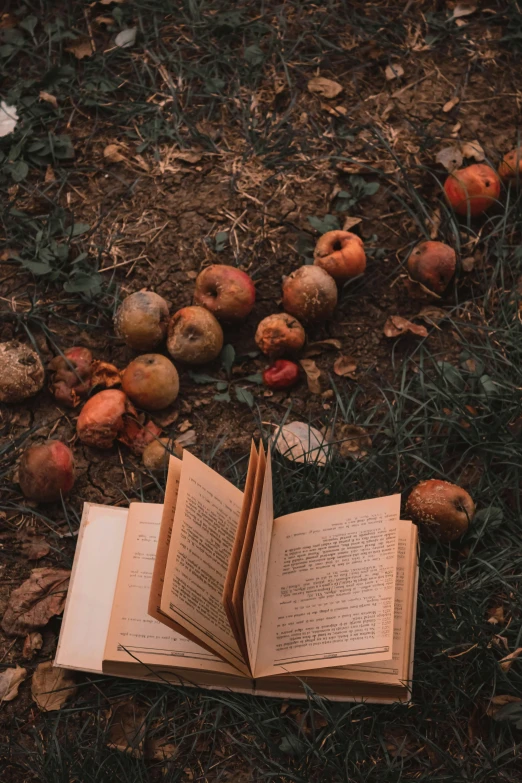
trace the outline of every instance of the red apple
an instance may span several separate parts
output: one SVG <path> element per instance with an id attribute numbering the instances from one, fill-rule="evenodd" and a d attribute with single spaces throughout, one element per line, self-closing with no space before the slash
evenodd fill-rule
<path id="1" fill-rule="evenodd" d="M 327 232 L 321 236 L 316 245 L 314 253 L 314 264 L 320 267 L 333 277 L 335 281 L 341 283 L 364 273 L 366 266 L 366 256 L 362 240 L 355 234 L 347 231 L 335 230 Z"/>
<path id="2" fill-rule="evenodd" d="M 411 492 L 406 505 L 406 514 L 411 517 L 413 521 L 422 525 L 427 532 L 445 542 L 450 542 L 458 538 L 466 532 L 475 512 L 475 505 L 469 493 L 460 487 L 449 482 L 435 479 L 431 479 L 418 484 Z"/>
<path id="3" fill-rule="evenodd" d="M 172 316 L 168 327 L 167 348 L 171 356 L 175 359 L 193 365 L 203 364 L 214 360 L 220 354 L 224 340 L 222 328 L 213 314 L 203 307 L 197 306 L 190 306 L 181 309 Z"/>
<path id="4" fill-rule="evenodd" d="M 176 369 L 172 362 L 164 356 L 159 354 L 145 354 L 134 359 L 125 370 L 122 377 L 122 388 L 132 402 L 139 407 L 151 411 L 164 409 L 174 402 L 178 395 L 179 389 L 179 377 Z"/>
<path id="5" fill-rule="evenodd" d="M 258 325 L 255 336 L 255 341 L 258 348 L 265 354 L 274 358 L 279 357 L 287 353 L 294 353 L 299 351 L 303 347 L 306 337 L 304 329 L 297 319 L 287 313 L 277 313 L 266 317 Z"/>
<path id="6" fill-rule="evenodd" d="M 450 173 L 445 182 L 444 187 L 446 198 L 457 214 L 465 216 L 469 213 L 472 216 L 479 215 L 491 206 L 500 195 L 500 180 L 498 174 L 489 166 L 485 164 L 474 164 L 464 168 Z"/>
<path id="7" fill-rule="evenodd" d="M 439 295 L 443 294 L 454 275 L 456 267 L 456 252 L 449 246 L 439 241 L 423 241 L 412 250 L 407 262 L 408 273 L 413 280 L 420 283 L 431 291 Z"/>
<path id="8" fill-rule="evenodd" d="M 26 449 L 22 456 L 19 469 L 19 481 L 22 492 L 26 498 L 39 502 L 55 502 L 70 491 L 74 484 L 74 459 L 73 454 L 69 447 L 60 441 L 52 439 L 47 441 L 40 445 L 33 445 Z"/>
<path id="9" fill-rule="evenodd" d="M 264 385 L 271 389 L 277 390 L 289 388 L 296 384 L 299 379 L 299 366 L 294 362 L 282 359 L 278 359 L 275 363 L 263 371 L 262 376 Z"/>
<path id="10" fill-rule="evenodd" d="M 286 312 L 294 316 L 303 322 L 314 322 L 323 321 L 331 318 L 336 307 L 338 294 L 335 282 L 331 276 L 323 269 L 318 266 L 304 265 L 297 269 L 284 279 L 283 286 L 283 306 Z"/>
<path id="11" fill-rule="evenodd" d="M 518 147 L 505 155 L 499 167 L 498 172 L 499 176 L 504 180 L 516 179 L 522 177 L 522 147 Z"/>
<path id="12" fill-rule="evenodd" d="M 255 301 L 255 289 L 254 284 L 249 275 L 235 267 L 224 265 L 213 265 L 203 270 L 196 279 L 194 295 L 194 304 L 203 306 L 215 315 L 217 319 L 227 322 L 243 320 L 248 316 L 252 309 Z"/>
<path id="13" fill-rule="evenodd" d="M 154 349 L 165 337 L 167 330 L 169 311 L 167 302 L 159 295 L 150 291 L 140 291 L 127 296 L 120 306 L 115 317 L 115 325 L 117 334 L 124 339 L 127 345 L 137 351 L 148 351 Z"/>

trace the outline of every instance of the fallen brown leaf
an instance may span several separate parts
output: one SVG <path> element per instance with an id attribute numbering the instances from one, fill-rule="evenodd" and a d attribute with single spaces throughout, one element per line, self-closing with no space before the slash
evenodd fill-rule
<path id="1" fill-rule="evenodd" d="M 465 158 L 474 158 L 477 162 L 481 162 L 485 160 L 485 153 L 481 145 L 477 140 L 474 140 L 470 142 L 463 142 L 461 145 L 461 149 L 462 153 Z"/>
<path id="2" fill-rule="evenodd" d="M 37 560 L 46 556 L 50 551 L 50 547 L 49 545 L 43 536 L 32 536 L 22 544 L 22 553 L 30 560 Z"/>
<path id="3" fill-rule="evenodd" d="M 21 667 L 17 664 L 15 668 L 9 668 L 0 673 L 0 702 L 6 701 L 12 701 L 18 694 L 19 685 L 26 679 L 27 674 L 27 670 Z"/>
<path id="4" fill-rule="evenodd" d="M 350 424 L 345 424 L 340 427 L 336 440 L 339 452 L 342 458 L 351 458 L 357 460 L 366 457 L 372 445 L 371 439 L 365 429 L 359 426 Z"/>
<path id="5" fill-rule="evenodd" d="M 35 629 L 45 626 L 51 617 L 62 612 L 64 607 L 70 574 L 68 570 L 49 568 L 33 569 L 30 577 L 11 593 L 2 621 L 2 628 L 7 635 L 24 636 Z"/>
<path id="6" fill-rule="evenodd" d="M 146 740 L 145 747 L 145 755 L 148 760 L 163 761 L 174 758 L 178 752 L 178 746 L 168 742 L 164 739 L 158 738 L 151 738 Z"/>
<path id="7" fill-rule="evenodd" d="M 520 647 L 499 661 L 499 665 L 504 672 L 508 672 L 514 662 L 522 653 L 522 647 Z"/>
<path id="8" fill-rule="evenodd" d="M 334 349 L 341 350 L 342 346 L 341 341 L 335 338 L 329 338 L 324 340 L 314 342 L 309 344 L 304 354 L 305 358 L 319 355 L 323 352 L 323 348 L 327 349 L 331 348 Z"/>
<path id="9" fill-rule="evenodd" d="M 431 325 L 436 325 L 448 317 L 448 313 L 442 309 L 435 307 L 428 306 L 423 308 L 422 308 L 416 317 L 421 318 L 427 322 Z"/>
<path id="10" fill-rule="evenodd" d="M 344 377 L 355 378 L 355 372 L 357 368 L 357 362 L 350 356 L 340 355 L 335 361 L 333 367 L 335 373 L 339 376 Z"/>
<path id="11" fill-rule="evenodd" d="M 461 265 L 464 272 L 471 272 L 475 266 L 476 260 L 474 256 L 469 256 L 461 260 Z"/>
<path id="12" fill-rule="evenodd" d="M 46 711 L 55 711 L 60 709 L 66 701 L 73 697 L 77 691 L 75 675 L 71 671 L 53 666 L 52 661 L 47 661 L 38 665 L 32 677 L 31 690 L 33 699 L 41 710 Z"/>
<path id="13" fill-rule="evenodd" d="M 43 640 L 42 635 L 38 632 L 32 632 L 26 636 L 23 647 L 22 656 L 25 659 L 30 659 L 34 657 L 35 653 L 41 649 L 43 645 Z"/>
<path id="14" fill-rule="evenodd" d="M 462 164 L 463 160 L 463 155 L 459 146 L 457 144 L 442 148 L 435 156 L 436 161 L 440 163 L 449 172 L 459 168 Z"/>
<path id="15" fill-rule="evenodd" d="M 94 51 L 91 39 L 88 37 L 82 37 L 73 40 L 65 49 L 68 52 L 73 54 L 79 60 L 83 59 L 92 55 Z"/>
<path id="16" fill-rule="evenodd" d="M 48 165 L 46 169 L 45 175 L 44 178 L 45 183 L 48 183 L 56 181 L 56 176 L 54 171 L 51 165 Z"/>
<path id="17" fill-rule="evenodd" d="M 317 94 L 324 98 L 329 99 L 334 98 L 342 92 L 343 88 L 338 82 L 322 77 L 315 77 L 308 81 L 308 90 L 312 93 Z"/>
<path id="18" fill-rule="evenodd" d="M 455 96 L 445 103 L 442 110 L 446 113 L 450 112 L 459 102 L 460 101 L 459 97 Z"/>
<path id="19" fill-rule="evenodd" d="M 309 391 L 313 394 L 321 394 L 322 389 L 320 381 L 321 371 L 312 359 L 301 359 L 300 364 L 305 372 Z"/>
<path id="20" fill-rule="evenodd" d="M 400 316 L 390 316 L 386 322 L 383 331 L 384 335 L 389 338 L 394 338 L 408 332 L 420 337 L 427 337 L 428 335 L 427 329 L 423 326 L 415 324 L 407 319 Z"/>
<path id="21" fill-rule="evenodd" d="M 200 161 L 203 157 L 203 153 L 195 150 L 179 150 L 170 155 L 171 158 L 181 160 L 188 163 L 194 164 Z"/>
<path id="22" fill-rule="evenodd" d="M 343 231 L 348 231 L 356 225 L 360 224 L 362 222 L 362 218 L 347 216 L 344 221 L 342 228 Z"/>
<path id="23" fill-rule="evenodd" d="M 522 698 L 508 694 L 503 694 L 492 697 L 488 706 L 486 713 L 490 717 L 494 717 L 498 713 L 500 709 L 508 704 L 515 703 L 522 703 Z"/>
<path id="24" fill-rule="evenodd" d="M 441 222 L 441 213 L 439 208 L 435 208 L 431 220 L 426 221 L 430 228 L 430 239 L 436 240 Z"/>
<path id="25" fill-rule="evenodd" d="M 195 444 L 197 440 L 195 430 L 189 430 L 176 437 L 174 442 L 184 448 Z"/>
<path id="26" fill-rule="evenodd" d="M 393 64 L 391 65 L 387 65 L 385 69 L 385 76 L 386 80 L 390 81 L 401 77 L 404 75 L 404 71 L 403 67 L 399 64 Z"/>
<path id="27" fill-rule="evenodd" d="M 384 736 L 386 743 L 386 748 L 389 754 L 393 758 L 407 758 L 413 755 L 417 749 L 417 745 L 409 735 L 402 728 L 392 728 L 384 730 Z"/>
<path id="28" fill-rule="evenodd" d="M 109 733 L 109 741 L 108 746 L 115 749 L 133 756 L 142 758 L 143 754 L 146 728 L 145 722 L 146 712 L 145 708 L 136 705 L 131 701 L 118 704 L 114 709 L 111 718 Z"/>
<path id="29" fill-rule="evenodd" d="M 488 618 L 487 622 L 494 625 L 499 624 L 504 624 L 504 611 L 503 606 L 499 606 L 492 609 L 488 610 Z"/>
<path id="30" fill-rule="evenodd" d="M 53 95 L 45 91 L 40 91 L 39 96 L 40 100 L 42 100 L 49 103 L 54 107 L 52 108 L 58 109 L 58 103 L 57 98 Z"/>
<path id="31" fill-rule="evenodd" d="M 473 13 L 477 10 L 477 6 L 475 3 L 467 2 L 461 2 L 456 5 L 454 9 L 452 18 L 457 19 L 469 15 Z"/>
<path id="32" fill-rule="evenodd" d="M 124 162 L 126 159 L 124 155 L 120 153 L 124 148 L 119 145 L 115 144 L 108 144 L 104 149 L 103 154 L 105 159 L 109 162 L 116 163 L 120 162 Z"/>
<path id="33" fill-rule="evenodd" d="M 184 433 L 188 431 L 192 426 L 192 425 L 189 419 L 185 419 L 178 427 L 178 430 L 180 433 Z"/>

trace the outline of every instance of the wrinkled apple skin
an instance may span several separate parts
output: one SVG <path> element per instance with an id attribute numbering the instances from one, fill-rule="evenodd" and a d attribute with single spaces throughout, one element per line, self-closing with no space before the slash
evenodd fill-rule
<path id="1" fill-rule="evenodd" d="M 499 167 L 498 173 L 502 180 L 510 180 L 522 177 L 522 147 L 518 147 L 505 155 Z"/>
<path id="2" fill-rule="evenodd" d="M 161 410 L 167 407 L 175 401 L 179 392 L 179 378 L 177 370 L 171 361 L 163 355 L 157 354 L 145 354 L 134 359 L 125 370 L 122 377 L 122 388 L 132 402 L 139 407 L 149 411 Z"/>
<path id="3" fill-rule="evenodd" d="M 116 333 L 122 338 L 128 346 L 138 351 L 151 351 L 164 340 L 167 330 L 169 314 L 169 308 L 167 302 L 159 295 L 150 291 L 140 291 L 127 296 L 120 306 L 115 317 L 115 323 Z"/>
<path id="4" fill-rule="evenodd" d="M 124 392 L 118 389 L 108 389 L 97 393 L 86 402 L 78 417 L 77 426 L 77 432 L 80 439 L 83 443 L 89 446 L 105 449 L 111 448 L 115 440 L 125 428 L 125 416 L 129 414 L 136 417 L 137 413 Z"/>
<path id="5" fill-rule="evenodd" d="M 239 321 L 245 319 L 251 311 L 255 302 L 255 286 L 248 274 L 234 267 L 226 265 L 213 265 L 203 270 L 196 279 L 193 304 L 205 307 L 219 320 L 227 322 Z"/>
<path id="6" fill-rule="evenodd" d="M 258 348 L 266 355 L 274 358 L 278 358 L 286 353 L 296 353 L 304 346 L 306 335 L 304 329 L 297 319 L 287 313 L 278 313 L 267 316 L 258 325 L 255 336 L 255 341 Z"/>
<path id="7" fill-rule="evenodd" d="M 475 512 L 475 504 L 467 491 L 458 486 L 443 480 L 432 479 L 419 483 L 410 493 L 406 506 L 406 514 L 415 522 L 421 524 L 426 532 L 446 543 L 456 540 L 466 532 Z"/>
<path id="8" fill-rule="evenodd" d="M 66 350 L 63 355 L 54 357 L 49 364 L 49 368 L 52 372 L 50 391 L 58 402 L 68 407 L 76 407 L 81 401 L 82 397 L 87 397 L 91 384 L 93 360 L 91 351 L 87 347 L 75 346 Z"/>
<path id="9" fill-rule="evenodd" d="M 35 395 L 43 388 L 45 373 L 43 365 L 38 354 L 27 345 L 14 340 L 0 344 L 0 403 L 17 403 Z"/>
<path id="10" fill-rule="evenodd" d="M 412 279 L 423 284 L 428 289 L 439 295 L 444 293 L 455 273 L 456 267 L 456 252 L 449 246 L 439 241 L 426 241 L 418 244 L 412 251 L 407 262 L 408 271 Z"/>
<path id="11" fill-rule="evenodd" d="M 474 164 L 465 168 L 454 171 L 447 178 L 444 185 L 445 197 L 458 215 L 466 216 L 468 212 L 472 216 L 477 216 L 492 206 L 499 196 L 501 183 L 498 174 L 489 166 L 485 164 Z"/>
<path id="12" fill-rule="evenodd" d="M 44 503 L 53 502 L 68 494 L 74 485 L 74 455 L 67 445 L 58 440 L 51 439 L 40 445 L 33 445 L 26 449 L 22 456 L 19 469 L 19 482 L 23 495 L 28 499 Z"/>
<path id="13" fill-rule="evenodd" d="M 171 356 L 176 360 L 192 365 L 205 364 L 217 358 L 222 350 L 224 340 L 223 331 L 215 316 L 206 308 L 198 306 L 190 306 L 181 309 L 173 315 L 169 324 L 167 340 L 167 348 Z"/>
<path id="14" fill-rule="evenodd" d="M 336 282 L 341 283 L 363 274 L 366 268 L 366 256 L 362 240 L 355 234 L 347 231 L 335 230 L 327 232 L 321 236 L 316 245 L 314 253 L 314 264 L 320 267 L 333 277 Z"/>
<path id="15" fill-rule="evenodd" d="M 323 269 L 318 266 L 310 265 L 303 265 L 293 272 L 283 281 L 283 306 L 286 312 L 292 315 L 302 322 L 306 323 L 323 321 L 331 318 L 336 307 L 338 294 L 336 284 L 332 277 Z"/>
<path id="16" fill-rule="evenodd" d="M 263 371 L 262 376 L 264 385 L 273 390 L 277 390 L 289 388 L 295 385 L 299 379 L 299 367 L 296 363 L 289 360 L 278 359 L 275 363 Z"/>

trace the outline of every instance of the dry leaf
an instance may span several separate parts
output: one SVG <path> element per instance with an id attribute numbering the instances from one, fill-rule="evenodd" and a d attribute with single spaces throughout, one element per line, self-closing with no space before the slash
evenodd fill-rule
<path id="1" fill-rule="evenodd" d="M 477 10 L 477 6 L 473 3 L 465 2 L 461 2 L 456 5 L 453 11 L 452 19 L 457 19 L 462 17 L 467 16 L 473 13 Z"/>
<path id="2" fill-rule="evenodd" d="M 22 656 L 25 659 L 30 659 L 34 656 L 36 652 L 42 649 L 43 644 L 43 640 L 42 635 L 38 632 L 29 633 L 24 641 Z"/>
<path id="3" fill-rule="evenodd" d="M 440 308 L 428 306 L 421 309 L 416 318 L 421 318 L 427 322 L 431 325 L 436 325 L 443 320 L 445 320 L 448 316 L 447 312 Z"/>
<path id="4" fill-rule="evenodd" d="M 337 446 L 340 454 L 343 458 L 361 459 L 367 456 L 368 452 L 371 448 L 372 442 L 366 430 L 360 426 L 348 424 L 344 424 L 340 428 L 339 432 L 336 438 L 338 442 Z"/>
<path id="5" fill-rule="evenodd" d="M 54 171 L 51 165 L 48 165 L 46 169 L 45 175 L 44 178 L 45 183 L 48 183 L 56 181 L 56 176 Z"/>
<path id="6" fill-rule="evenodd" d="M 16 127 L 18 119 L 18 114 L 15 106 L 9 105 L 4 101 L 0 101 L 0 138 L 9 135 Z"/>
<path id="7" fill-rule="evenodd" d="M 50 551 L 50 547 L 49 545 L 43 536 L 32 536 L 22 544 L 22 553 L 30 560 L 37 560 L 46 556 Z"/>
<path id="8" fill-rule="evenodd" d="M 119 152 L 124 148 L 116 144 L 108 144 L 104 149 L 103 154 L 105 159 L 109 162 L 117 163 L 118 162 L 123 162 L 127 159 Z"/>
<path id="9" fill-rule="evenodd" d="M 176 437 L 174 443 L 184 448 L 195 444 L 197 439 L 195 430 L 189 430 Z"/>
<path id="10" fill-rule="evenodd" d="M 464 272 L 471 272 L 475 266 L 476 260 L 474 256 L 469 256 L 461 260 L 461 265 Z"/>
<path id="11" fill-rule="evenodd" d="M 313 394 L 320 394 L 322 390 L 320 381 L 321 371 L 312 359 L 301 359 L 300 363 L 307 377 L 308 390 Z"/>
<path id="12" fill-rule="evenodd" d="M 502 708 L 508 704 L 515 703 L 522 703 L 522 698 L 508 694 L 503 694 L 492 697 L 488 707 L 486 713 L 489 717 L 494 717 L 499 711 Z"/>
<path id="13" fill-rule="evenodd" d="M 89 37 L 82 37 L 73 40 L 64 50 L 71 53 L 79 60 L 83 59 L 92 55 L 94 51 L 92 42 Z"/>
<path id="14" fill-rule="evenodd" d="M 404 75 L 404 71 L 403 67 L 399 64 L 394 64 L 386 66 L 385 71 L 385 76 L 388 81 L 396 79 L 401 77 Z"/>
<path id="15" fill-rule="evenodd" d="M 430 221 L 426 221 L 428 226 L 431 226 L 430 233 L 430 239 L 434 240 L 437 238 L 440 225 L 441 221 L 441 213 L 439 208 L 435 208 L 433 215 Z"/>
<path id="16" fill-rule="evenodd" d="M 144 742 L 146 727 L 145 723 L 146 711 L 143 707 L 135 705 L 132 701 L 118 704 L 114 709 L 111 719 L 109 731 L 109 737 L 110 741 L 107 746 L 136 757 L 143 757 Z"/>
<path id="17" fill-rule="evenodd" d="M 335 338 L 329 338 L 324 340 L 314 342 L 309 344 L 304 354 L 305 358 L 319 355 L 323 353 L 323 348 L 326 349 L 330 348 L 334 349 L 341 350 L 342 346 L 341 341 Z"/>
<path id="18" fill-rule="evenodd" d="M 488 611 L 488 618 L 487 622 L 494 625 L 499 624 L 504 624 L 504 611 L 503 606 L 499 606 L 492 609 Z"/>
<path id="19" fill-rule="evenodd" d="M 178 430 L 180 433 L 184 433 L 188 431 L 191 427 L 192 425 L 189 419 L 186 419 L 179 425 Z"/>
<path id="20" fill-rule="evenodd" d="M 485 153 L 481 145 L 477 140 L 474 140 L 470 142 L 463 142 L 461 145 L 461 152 L 465 158 L 471 158 L 478 162 L 481 162 L 485 160 Z"/>
<path id="21" fill-rule="evenodd" d="M 461 18 L 455 20 L 455 25 L 456 23 L 457 27 L 462 27 L 467 25 L 469 23 L 463 19 L 459 19 Z"/>
<path id="22" fill-rule="evenodd" d="M 180 150 L 170 155 L 171 159 L 176 159 L 181 160 L 188 163 L 194 164 L 200 161 L 203 157 L 203 153 L 195 150 Z"/>
<path id="23" fill-rule="evenodd" d="M 501 669 L 505 672 L 509 671 L 513 663 L 522 653 L 522 647 L 520 647 L 499 661 Z"/>
<path id="24" fill-rule="evenodd" d="M 26 678 L 27 674 L 27 670 L 21 667 L 17 664 L 15 668 L 9 668 L 0 673 L 0 702 L 11 701 L 18 695 L 18 690 L 20 685 Z"/>
<path id="25" fill-rule="evenodd" d="M 126 28 L 116 35 L 114 42 L 116 47 L 121 48 L 125 48 L 132 47 L 136 40 L 137 30 L 137 26 L 132 28 Z"/>
<path id="26" fill-rule="evenodd" d="M 458 146 L 450 146 L 442 149 L 438 152 L 435 159 L 449 172 L 459 168 L 462 164 L 463 158 L 462 152 Z"/>
<path id="27" fill-rule="evenodd" d="M 413 755 L 418 749 L 416 744 L 410 736 L 402 729 L 397 727 L 384 730 L 384 738 L 386 742 L 386 748 L 389 754 L 393 758 L 407 758 Z"/>
<path id="28" fill-rule="evenodd" d="M 164 739 L 158 738 L 151 738 L 146 740 L 145 749 L 145 755 L 148 760 L 163 761 L 174 758 L 178 752 L 178 746 L 168 742 Z"/>
<path id="29" fill-rule="evenodd" d="M 400 316 L 390 316 L 386 322 L 383 331 L 384 335 L 389 338 L 394 338 L 408 332 L 420 337 L 427 337 L 428 333 L 426 328 L 422 326 L 413 323 L 407 319 Z"/>
<path id="30" fill-rule="evenodd" d="M 40 91 L 39 96 L 40 100 L 42 100 L 49 103 L 54 107 L 52 108 L 58 109 L 58 103 L 57 98 L 53 95 L 45 91 Z"/>
<path id="31" fill-rule="evenodd" d="M 359 218 L 349 216 L 345 218 L 342 228 L 343 231 L 350 231 L 354 226 L 359 224 L 362 222 L 362 218 Z"/>
<path id="32" fill-rule="evenodd" d="M 39 568 L 32 571 L 30 577 L 11 593 L 2 621 L 2 628 L 7 635 L 23 636 L 32 631 L 47 624 L 51 617 L 61 613 L 64 607 L 70 574 L 68 570 L 49 568 Z"/>
<path id="33" fill-rule="evenodd" d="M 32 677 L 31 690 L 33 699 L 41 710 L 46 711 L 55 711 L 60 709 L 66 701 L 73 697 L 77 691 L 75 676 L 71 671 L 53 666 L 52 661 L 47 661 L 38 665 Z"/>
<path id="34" fill-rule="evenodd" d="M 326 464 L 330 450 L 330 447 L 324 435 L 313 427 L 303 422 L 294 421 L 287 425 L 280 426 L 274 426 L 275 433 L 273 437 L 275 447 L 283 456 L 292 461 L 303 463 L 314 463 L 322 465 Z"/>
<path id="35" fill-rule="evenodd" d="M 459 102 L 459 97 L 455 96 L 445 103 L 442 110 L 446 113 L 450 112 Z"/>
<path id="36" fill-rule="evenodd" d="M 324 98 L 329 99 L 334 98 L 342 92 L 343 88 L 338 82 L 322 77 L 314 77 L 308 83 L 308 90 L 312 93 L 317 94 Z"/>
<path id="37" fill-rule="evenodd" d="M 357 368 L 357 362 L 350 356 L 341 355 L 335 360 L 333 368 L 335 373 L 339 376 L 344 377 L 355 378 L 355 372 Z"/>

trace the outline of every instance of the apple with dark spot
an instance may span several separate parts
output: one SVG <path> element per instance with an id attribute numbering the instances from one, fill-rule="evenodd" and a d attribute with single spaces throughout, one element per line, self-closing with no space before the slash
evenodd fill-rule
<path id="1" fill-rule="evenodd" d="M 196 280 L 193 300 L 195 305 L 203 306 L 211 312 L 219 321 L 232 322 L 244 320 L 250 314 L 255 302 L 255 286 L 249 275 L 240 269 L 227 265 L 214 264 L 208 267 L 199 274 Z"/>

